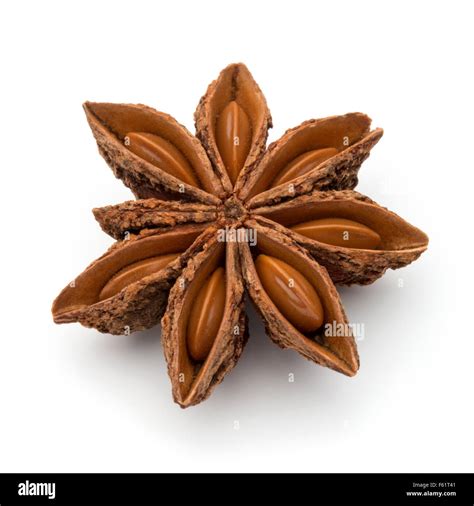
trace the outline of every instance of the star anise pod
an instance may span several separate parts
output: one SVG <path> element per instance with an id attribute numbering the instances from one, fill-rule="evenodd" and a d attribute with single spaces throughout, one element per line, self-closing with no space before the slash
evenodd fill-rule
<path id="1" fill-rule="evenodd" d="M 370 284 L 389 268 L 399 268 L 415 260 L 427 247 L 428 237 L 403 219 L 355 191 L 358 169 L 382 135 L 382 129 L 370 130 L 371 120 L 361 112 L 308 121 L 290 130 L 266 149 L 267 132 L 272 123 L 264 96 L 244 64 L 233 64 L 224 69 L 200 101 L 195 115 L 196 138 L 170 116 L 142 105 L 87 103 L 83 106 L 100 152 L 115 173 L 133 192 L 137 200 L 94 210 L 97 221 L 117 242 L 62 291 L 52 306 L 56 323 L 78 322 L 106 333 L 121 334 L 152 327 L 162 318 L 162 340 L 175 401 L 184 407 L 200 403 L 236 364 L 248 337 L 244 298 L 246 290 L 265 322 L 267 335 L 280 347 L 294 349 L 306 358 L 352 377 L 359 368 L 358 351 L 334 283 L 347 284 Z M 341 327 L 347 329 L 341 334 L 332 330 Z"/>

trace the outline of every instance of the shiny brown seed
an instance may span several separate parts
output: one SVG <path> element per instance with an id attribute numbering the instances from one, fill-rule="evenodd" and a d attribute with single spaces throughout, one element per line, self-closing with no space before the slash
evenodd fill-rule
<path id="1" fill-rule="evenodd" d="M 187 344 L 188 352 L 192 359 L 198 362 L 204 361 L 208 355 L 216 338 L 223 317 L 225 304 L 226 290 L 225 270 L 220 266 L 207 278 L 193 303 L 188 322 L 187 329 Z"/>
<path id="2" fill-rule="evenodd" d="M 145 259 L 134 263 L 122 269 L 113 276 L 105 285 L 102 289 L 99 296 L 100 301 L 104 300 L 115 295 L 127 286 L 149 275 L 161 270 L 179 255 L 175 253 L 173 254 L 162 255 Z"/>
<path id="3" fill-rule="evenodd" d="M 324 310 L 320 299 L 316 291 L 309 281 L 297 270 L 290 265 L 276 258 L 260 253 L 255 262 L 256 270 L 265 291 L 278 309 L 293 326 L 303 333 L 313 332 L 322 326 L 324 322 Z"/>
<path id="4" fill-rule="evenodd" d="M 249 153 L 251 145 L 252 129 L 249 118 L 241 106 L 234 101 L 230 101 L 218 117 L 216 127 L 216 141 L 218 149 L 232 183 L 235 183 Z"/>
<path id="5" fill-rule="evenodd" d="M 298 177 L 307 173 L 328 159 L 336 155 L 339 151 L 335 148 L 330 147 L 328 148 L 319 149 L 306 152 L 300 155 L 287 165 L 283 169 L 277 176 L 272 183 L 273 187 L 292 181 Z"/>
<path id="6" fill-rule="evenodd" d="M 183 154 L 171 143 L 158 135 L 142 132 L 131 132 L 126 135 L 126 145 L 133 153 L 159 168 L 165 172 L 188 184 L 199 188 L 200 185 L 190 164 Z"/>
<path id="7" fill-rule="evenodd" d="M 351 220 L 340 218 L 324 218 L 305 222 L 291 227 L 292 230 L 309 238 L 317 241 L 336 246 L 357 249 L 376 249 L 380 247 L 381 243 L 381 239 L 380 235 L 365 225 Z"/>

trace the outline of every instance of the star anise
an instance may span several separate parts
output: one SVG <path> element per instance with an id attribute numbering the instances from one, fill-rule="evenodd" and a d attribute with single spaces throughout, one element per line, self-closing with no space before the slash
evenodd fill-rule
<path id="1" fill-rule="evenodd" d="M 184 408 L 201 402 L 235 365 L 248 338 L 244 301 L 246 290 L 264 320 L 267 335 L 282 348 L 292 348 L 310 360 L 350 376 L 357 372 L 359 365 L 357 348 L 334 284 L 369 284 L 389 269 L 408 265 L 427 248 L 428 238 L 423 232 L 354 190 L 359 168 L 383 133 L 381 129 L 370 130 L 371 120 L 361 112 L 306 121 L 265 148 L 271 118 L 264 96 L 244 64 L 233 64 L 224 69 L 200 101 L 195 115 L 196 138 L 170 116 L 142 105 L 87 103 L 83 106 L 100 152 L 117 176 L 132 190 L 137 200 L 94 210 L 97 221 L 117 242 L 62 291 L 52 306 L 56 323 L 78 322 L 112 334 L 128 333 L 155 326 L 162 316 L 162 340 L 175 400 Z"/>

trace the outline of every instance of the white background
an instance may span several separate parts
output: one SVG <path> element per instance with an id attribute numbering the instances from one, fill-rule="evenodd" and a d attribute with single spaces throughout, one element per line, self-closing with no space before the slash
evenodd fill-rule
<path id="1" fill-rule="evenodd" d="M 0 24 L 1 70 L 1 105 L 0 109 L 2 249 L 0 363 L 0 471 L 302 471 L 306 472 L 473 471 L 473 424 L 472 237 L 473 147 L 472 2 L 348 2 L 258 1 L 201 2 L 12 2 L 3 5 Z M 106 336 L 77 324 L 54 326 L 50 313 L 51 302 L 63 286 L 112 243 L 94 221 L 90 208 L 133 198 L 100 157 L 81 108 L 83 100 L 144 103 L 168 112 L 193 131 L 192 115 L 199 98 L 224 65 L 245 61 L 266 95 L 275 122 L 270 141 L 305 119 L 355 111 L 367 112 L 386 133 L 361 170 L 359 189 L 430 234 L 430 247 L 420 260 L 402 270 L 391 272 L 371 286 L 340 289 L 351 322 L 365 323 L 366 337 L 359 345 L 362 369 L 352 380 L 273 346 L 251 311 L 251 338 L 238 365 L 205 403 L 183 411 L 172 401 L 158 328 L 127 337 Z"/>

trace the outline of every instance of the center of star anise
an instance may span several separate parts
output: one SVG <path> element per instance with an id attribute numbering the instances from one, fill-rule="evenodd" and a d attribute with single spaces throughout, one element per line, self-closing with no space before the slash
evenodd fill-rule
<path id="1" fill-rule="evenodd" d="M 242 202 L 233 195 L 223 202 L 221 211 L 224 218 L 229 221 L 239 221 L 243 219 L 247 215 L 247 211 Z"/>

